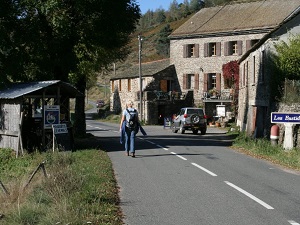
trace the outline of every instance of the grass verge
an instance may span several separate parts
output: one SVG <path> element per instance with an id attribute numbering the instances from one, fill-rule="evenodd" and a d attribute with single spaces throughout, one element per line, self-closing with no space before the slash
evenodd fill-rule
<path id="1" fill-rule="evenodd" d="M 238 136 L 234 140 L 232 147 L 237 150 L 245 153 L 254 157 L 264 159 L 269 161 L 275 164 L 291 169 L 296 170 L 300 170 L 300 150 L 295 148 L 291 150 L 285 152 L 281 145 L 272 145 L 270 140 L 264 139 L 254 139 L 246 135 L 246 134 L 242 132 L 235 136 Z"/>
<path id="2" fill-rule="evenodd" d="M 3 215 L 0 220 L 0 224 L 5 225 L 31 225 L 35 224 L 39 225 L 68 224 L 78 225 L 87 224 L 110 224 L 117 225 L 122 224 L 122 215 L 118 204 L 119 200 L 117 184 L 114 175 L 111 162 L 106 153 L 100 150 L 82 150 L 74 152 L 42 153 L 38 153 L 17 158 L 17 160 L 8 149 L 0 149 L 0 157 L 1 163 L 0 178 L 10 195 L 6 195 L 4 191 L 0 190 L 0 215 Z M 45 161 L 45 168 L 48 175 L 46 179 L 42 171 L 38 171 L 26 188 L 23 187 L 28 183 L 29 178 L 32 173 L 42 161 Z"/>

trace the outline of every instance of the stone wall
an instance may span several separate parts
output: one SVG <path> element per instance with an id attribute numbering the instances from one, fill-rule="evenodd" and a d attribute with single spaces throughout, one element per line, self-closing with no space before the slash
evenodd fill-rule
<path id="1" fill-rule="evenodd" d="M 278 108 L 278 112 L 300 112 L 300 105 L 296 103 L 291 105 L 288 105 L 281 103 Z M 293 127 L 293 139 L 294 147 L 300 148 L 300 124 L 295 124 Z M 285 129 L 284 124 L 277 124 L 280 128 L 279 144 L 282 145 L 284 140 L 284 133 Z"/>

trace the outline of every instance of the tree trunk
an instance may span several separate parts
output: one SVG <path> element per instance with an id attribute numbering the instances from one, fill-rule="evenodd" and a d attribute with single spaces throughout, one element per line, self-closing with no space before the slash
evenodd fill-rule
<path id="1" fill-rule="evenodd" d="M 85 136 L 86 132 L 86 128 L 85 113 L 85 98 L 83 95 L 82 97 L 78 97 L 76 98 L 75 111 L 75 117 L 74 128 L 74 132 L 75 136 L 80 137 Z"/>
<path id="2" fill-rule="evenodd" d="M 86 128 L 85 111 L 85 94 L 84 96 L 78 97 L 76 97 L 75 110 L 74 132 L 74 135 L 78 137 L 78 136 L 80 137 L 85 136 L 86 132 Z M 80 92 L 84 94 L 85 92 L 86 87 L 86 83 L 85 78 L 82 78 L 76 85 L 76 87 Z"/>

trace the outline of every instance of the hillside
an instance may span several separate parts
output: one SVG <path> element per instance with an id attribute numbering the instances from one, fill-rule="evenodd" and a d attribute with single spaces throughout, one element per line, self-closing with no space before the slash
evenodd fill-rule
<path id="1" fill-rule="evenodd" d="M 156 41 L 159 32 L 167 23 L 162 23 L 154 26 L 145 30 L 138 30 L 131 35 L 131 40 L 129 45 L 131 52 L 126 59 L 122 62 L 117 62 L 115 65 L 118 72 L 125 70 L 134 65 L 138 64 L 139 60 L 139 46 L 138 37 L 140 34 L 143 38 L 142 45 L 142 63 L 163 59 L 163 57 L 157 54 L 155 49 Z M 104 87 L 93 86 L 95 87 L 90 88 L 88 92 L 89 98 L 90 100 L 104 99 L 107 103 L 109 100 L 109 95 L 110 91 L 108 90 L 104 91 Z M 110 84 L 109 83 L 109 79 L 114 76 L 114 72 L 112 67 L 112 69 L 104 74 L 99 75 L 98 79 L 98 83 L 106 85 Z M 188 17 L 169 23 L 171 28 L 173 31 L 187 21 L 192 15 L 188 16 Z"/>

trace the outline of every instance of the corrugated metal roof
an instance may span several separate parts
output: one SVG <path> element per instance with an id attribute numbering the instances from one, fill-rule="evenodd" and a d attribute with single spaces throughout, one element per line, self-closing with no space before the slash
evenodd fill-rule
<path id="1" fill-rule="evenodd" d="M 5 89 L 1 90 L 0 91 L 0 99 L 14 99 L 25 95 L 34 94 L 42 94 L 43 89 L 47 88 L 47 94 L 55 95 L 57 90 L 50 87 L 56 87 L 54 86 L 59 85 L 62 87 L 61 89 L 61 93 L 66 93 L 70 95 L 70 97 L 74 97 L 78 95 L 82 95 L 76 88 L 69 84 L 61 81 L 59 80 L 51 80 L 49 81 L 30 82 L 26 83 L 14 83 Z"/>
<path id="2" fill-rule="evenodd" d="M 204 35 L 227 32 L 240 32 L 252 30 L 270 30 L 277 26 L 286 18 L 292 14 L 294 10 L 300 6 L 300 0 L 290 0 L 286 1 L 280 0 L 264 0 L 266 1 L 261 1 L 246 3 L 231 4 L 227 5 L 202 9 L 193 16 L 186 22 L 172 33 L 170 36 L 172 38 L 184 36 L 200 35 Z"/>
<path id="3" fill-rule="evenodd" d="M 148 76 L 152 76 L 157 73 L 169 67 L 170 65 L 170 59 L 164 59 L 162 60 L 154 61 L 141 64 L 141 73 L 143 77 Z M 139 77 L 139 64 L 136 64 L 124 71 L 117 71 L 117 73 L 115 77 L 111 78 L 111 80 L 114 80 L 122 78 L 124 79 L 129 78 L 134 78 Z"/>

